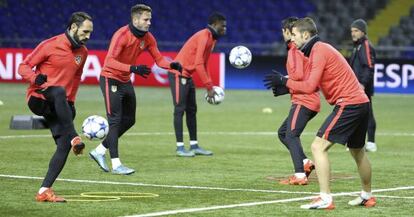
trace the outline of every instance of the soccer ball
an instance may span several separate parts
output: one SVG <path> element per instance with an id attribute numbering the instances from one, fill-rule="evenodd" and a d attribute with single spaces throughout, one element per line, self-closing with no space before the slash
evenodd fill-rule
<path id="1" fill-rule="evenodd" d="M 93 140 L 95 139 L 100 140 L 104 139 L 106 135 L 107 135 L 109 130 L 109 126 L 107 121 L 106 119 L 102 117 L 97 115 L 92 115 L 94 116 L 90 116 L 83 121 L 82 127 L 82 131 L 83 133 L 88 139 Z"/>
<path id="2" fill-rule="evenodd" d="M 218 105 L 219 104 L 224 100 L 225 96 L 224 90 L 221 87 L 217 86 L 213 86 L 213 90 L 214 90 L 216 94 L 211 98 L 209 97 L 207 91 L 205 95 L 205 100 L 210 104 L 214 105 Z"/>
<path id="3" fill-rule="evenodd" d="M 236 68 L 240 69 L 245 68 L 250 65 L 250 64 L 252 60 L 252 55 L 250 51 L 247 47 L 243 46 L 236 46 L 230 51 L 229 58 L 229 62 Z"/>

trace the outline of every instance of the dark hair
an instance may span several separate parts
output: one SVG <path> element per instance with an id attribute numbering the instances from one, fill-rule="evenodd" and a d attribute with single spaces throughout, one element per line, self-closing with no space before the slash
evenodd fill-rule
<path id="1" fill-rule="evenodd" d="M 211 25 L 216 23 L 217 22 L 221 21 L 225 21 L 226 19 L 224 15 L 218 12 L 213 12 L 208 18 L 208 24 Z"/>
<path id="2" fill-rule="evenodd" d="M 293 27 L 297 28 L 300 33 L 302 33 L 306 31 L 310 33 L 311 36 L 318 34 L 318 31 L 315 23 L 312 18 L 306 17 L 300 19 L 294 23 L 292 29 Z"/>
<path id="3" fill-rule="evenodd" d="M 144 12 L 152 12 L 151 6 L 150 8 L 148 5 L 142 4 L 137 4 L 131 7 L 131 18 L 136 15 L 140 15 Z"/>
<path id="4" fill-rule="evenodd" d="M 85 12 L 73 12 L 71 16 L 68 23 L 67 27 L 69 30 L 74 22 L 78 27 L 86 20 L 88 20 L 92 21 L 92 17 L 88 14 Z"/>
<path id="5" fill-rule="evenodd" d="M 291 16 L 293 17 L 289 17 L 283 20 L 282 19 L 281 26 L 282 24 L 282 29 L 289 29 L 287 30 L 291 31 L 294 23 L 299 20 L 299 18 L 295 16 Z"/>

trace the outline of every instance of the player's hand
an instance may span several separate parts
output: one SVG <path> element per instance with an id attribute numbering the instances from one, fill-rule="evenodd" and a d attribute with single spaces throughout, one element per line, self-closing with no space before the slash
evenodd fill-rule
<path id="1" fill-rule="evenodd" d="M 279 86 L 286 86 L 287 80 L 289 80 L 285 77 L 279 72 L 275 70 L 272 70 L 272 73 L 265 75 L 265 79 L 263 80 L 264 82 L 264 86 L 268 89 Z"/>
<path id="2" fill-rule="evenodd" d="M 144 78 L 147 78 L 150 73 L 151 73 L 151 69 L 149 68 L 145 65 L 138 65 L 134 66 L 130 66 L 130 72 L 133 73 L 137 74 Z"/>
<path id="3" fill-rule="evenodd" d="M 207 94 L 209 98 L 213 98 L 214 96 L 214 95 L 218 94 L 214 91 L 213 87 L 212 89 L 207 90 Z"/>
<path id="4" fill-rule="evenodd" d="M 43 74 L 38 74 L 35 79 L 35 85 L 40 86 L 46 82 L 47 82 L 47 75 Z"/>
<path id="5" fill-rule="evenodd" d="M 178 62 L 171 62 L 170 64 L 170 68 L 178 71 L 181 73 L 182 73 L 182 65 Z"/>
<path id="6" fill-rule="evenodd" d="M 289 89 L 285 86 L 279 86 L 277 87 L 273 87 L 272 90 L 273 94 L 275 97 L 287 94 L 289 93 Z"/>
<path id="7" fill-rule="evenodd" d="M 214 104 L 214 96 L 217 95 L 217 94 L 213 88 L 212 89 L 208 89 L 207 92 L 207 100 L 210 104 Z"/>

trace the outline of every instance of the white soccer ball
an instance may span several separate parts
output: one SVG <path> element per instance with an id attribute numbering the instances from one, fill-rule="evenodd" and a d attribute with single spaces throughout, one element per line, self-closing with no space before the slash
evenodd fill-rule
<path id="1" fill-rule="evenodd" d="M 225 98 L 225 94 L 223 89 L 221 87 L 217 86 L 213 86 L 213 90 L 214 90 L 216 94 L 211 98 L 209 97 L 207 91 L 205 94 L 205 99 L 209 104 L 216 105 L 220 104 L 224 99 Z"/>
<path id="2" fill-rule="evenodd" d="M 245 68 L 250 65 L 250 64 L 252 60 L 252 55 L 250 51 L 247 47 L 243 46 L 236 46 L 230 51 L 229 58 L 229 62 L 236 68 L 240 69 Z"/>
<path id="3" fill-rule="evenodd" d="M 82 132 L 88 139 L 93 140 L 101 140 L 105 138 L 108 133 L 109 129 L 109 127 L 108 123 L 106 119 L 102 117 L 97 115 L 92 115 L 94 116 L 90 116 L 83 121 L 82 128 Z"/>

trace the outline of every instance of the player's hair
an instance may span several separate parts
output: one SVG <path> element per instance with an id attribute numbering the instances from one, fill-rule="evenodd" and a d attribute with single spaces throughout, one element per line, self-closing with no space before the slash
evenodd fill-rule
<path id="1" fill-rule="evenodd" d="M 222 21 L 226 21 L 226 19 L 224 15 L 218 12 L 213 12 L 208 18 L 208 24 L 211 25 L 216 23 L 217 22 Z"/>
<path id="2" fill-rule="evenodd" d="M 295 27 L 301 33 L 305 32 L 306 31 L 310 33 L 311 37 L 319 33 L 318 32 L 318 31 L 315 23 L 312 18 L 308 17 L 306 17 L 300 19 L 294 23 L 292 28 Z"/>
<path id="3" fill-rule="evenodd" d="M 295 16 L 291 16 L 293 17 L 289 17 L 283 20 L 282 21 L 281 23 L 282 29 L 289 29 L 287 30 L 291 31 L 294 23 L 299 20 L 299 18 Z"/>
<path id="4" fill-rule="evenodd" d="M 143 4 L 137 4 L 131 7 L 131 18 L 136 15 L 140 16 L 143 12 L 150 12 L 151 14 L 152 10 L 151 7 L 147 5 Z"/>
<path id="5" fill-rule="evenodd" d="M 68 23 L 67 27 L 69 30 L 74 22 L 78 27 L 86 20 L 92 21 L 92 18 L 88 13 L 84 12 L 73 12 L 71 16 Z"/>

